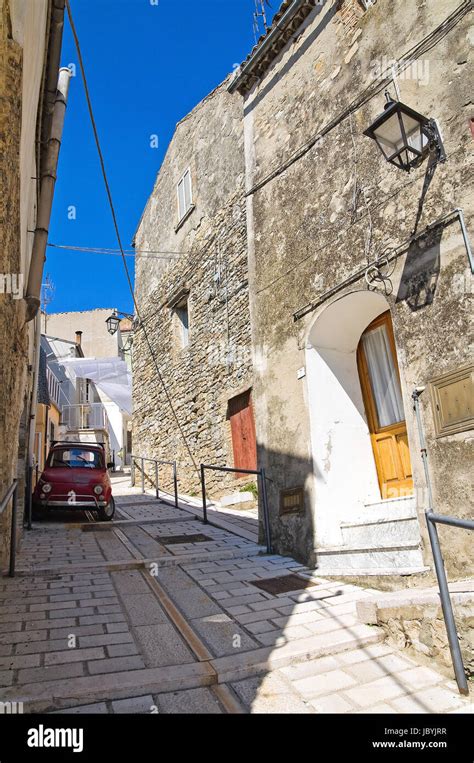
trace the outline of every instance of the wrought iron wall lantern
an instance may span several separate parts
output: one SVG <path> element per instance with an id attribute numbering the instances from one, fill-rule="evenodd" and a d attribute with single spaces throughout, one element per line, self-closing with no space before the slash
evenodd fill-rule
<path id="1" fill-rule="evenodd" d="M 106 321 L 108 333 L 113 336 L 117 331 L 120 323 L 120 318 L 115 311 L 111 316 L 108 317 Z"/>
<path id="2" fill-rule="evenodd" d="M 133 328 L 137 328 L 136 323 L 134 316 L 127 313 L 122 312 L 114 310 L 114 312 L 106 319 L 107 329 L 109 334 L 114 335 L 117 331 L 119 327 L 120 323 L 123 318 L 127 318 L 132 321 Z"/>
<path id="3" fill-rule="evenodd" d="M 422 163 L 428 154 L 432 154 L 437 162 L 443 162 L 447 159 L 437 124 L 435 120 L 424 116 L 402 103 L 392 99 L 387 91 L 385 94 L 387 101 L 383 112 L 363 134 L 375 140 L 386 160 L 399 168 L 408 172 Z"/>

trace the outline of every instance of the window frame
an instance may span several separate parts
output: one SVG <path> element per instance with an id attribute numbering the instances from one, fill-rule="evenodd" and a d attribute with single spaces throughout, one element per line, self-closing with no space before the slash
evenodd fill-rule
<path id="1" fill-rule="evenodd" d="M 190 166 L 188 167 L 180 178 L 177 184 L 177 195 L 178 217 L 178 226 L 182 223 L 194 208 L 192 175 Z M 189 205 L 186 206 L 186 189 L 185 178 L 189 175 Z M 180 187 L 183 183 L 183 200 L 186 207 L 183 212 L 181 212 L 180 193 Z"/>
<path id="2" fill-rule="evenodd" d="M 179 331 L 180 345 L 180 349 L 183 350 L 190 346 L 190 319 L 189 296 L 184 298 L 174 306 L 174 310 L 176 317 Z M 187 325 L 186 327 L 181 315 L 185 312 L 187 319 Z"/>

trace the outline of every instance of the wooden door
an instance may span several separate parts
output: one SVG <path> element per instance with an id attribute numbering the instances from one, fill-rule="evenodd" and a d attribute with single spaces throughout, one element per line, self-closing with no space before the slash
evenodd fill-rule
<path id="1" fill-rule="evenodd" d="M 388 311 L 371 323 L 362 335 L 357 352 L 357 359 L 362 390 L 382 498 L 393 498 L 411 494 L 413 490 L 412 471 L 397 359 L 390 312 Z"/>
<path id="2" fill-rule="evenodd" d="M 257 470 L 257 454 L 256 437 L 252 405 L 250 391 L 249 391 L 229 400 L 228 406 L 228 416 L 230 420 L 232 438 L 234 461 L 234 466 L 252 470 Z M 236 474 L 237 478 L 244 475 Z"/>

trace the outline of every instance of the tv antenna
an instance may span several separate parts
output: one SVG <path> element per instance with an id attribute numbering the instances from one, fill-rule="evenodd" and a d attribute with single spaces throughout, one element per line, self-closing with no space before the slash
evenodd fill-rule
<path id="1" fill-rule="evenodd" d="M 266 6 L 271 7 L 269 0 L 255 0 L 255 11 L 253 15 L 253 27 L 255 40 L 255 44 L 257 44 L 259 37 L 267 32 L 269 28 L 268 22 L 267 21 Z"/>
<path id="2" fill-rule="evenodd" d="M 42 285 L 41 292 L 41 308 L 44 313 L 46 313 L 47 307 L 52 301 L 54 297 L 55 291 L 55 286 L 51 278 L 50 274 L 47 274 L 45 280 Z"/>

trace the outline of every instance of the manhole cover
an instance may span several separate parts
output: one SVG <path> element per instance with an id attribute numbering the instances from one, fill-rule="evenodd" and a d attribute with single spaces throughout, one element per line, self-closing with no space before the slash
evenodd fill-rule
<path id="1" fill-rule="evenodd" d="M 156 538 L 159 542 L 165 545 L 171 545 L 189 543 L 200 543 L 213 540 L 207 536 L 203 534 L 195 534 L 193 535 L 185 535 L 163 536 L 158 535 Z"/>
<path id="2" fill-rule="evenodd" d="M 254 586 L 274 595 L 305 589 L 311 587 L 317 586 L 319 584 L 312 581 L 294 574 L 276 577 L 255 581 L 248 581 Z"/>

